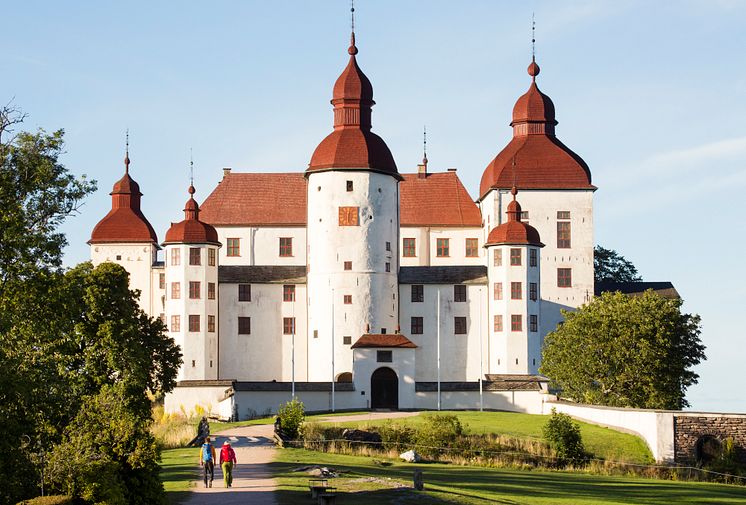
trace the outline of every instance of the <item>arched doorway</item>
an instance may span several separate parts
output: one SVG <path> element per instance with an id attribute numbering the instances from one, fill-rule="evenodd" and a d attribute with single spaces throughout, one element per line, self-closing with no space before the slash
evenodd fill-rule
<path id="1" fill-rule="evenodd" d="M 722 445 L 719 439 L 712 435 L 702 435 L 697 441 L 695 447 L 695 456 L 698 465 L 705 465 L 717 459 L 722 453 Z"/>
<path id="2" fill-rule="evenodd" d="M 371 408 L 386 409 L 398 409 L 398 378 L 395 372 L 391 368 L 383 367 L 376 370 L 371 377 Z"/>

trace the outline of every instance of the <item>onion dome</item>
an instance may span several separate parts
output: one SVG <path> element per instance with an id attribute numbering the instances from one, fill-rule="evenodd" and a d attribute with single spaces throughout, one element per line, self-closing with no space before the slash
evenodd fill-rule
<path id="1" fill-rule="evenodd" d="M 348 64 L 337 80 L 333 88 L 334 130 L 317 147 L 312 156 L 306 174 L 317 171 L 345 169 L 358 170 L 368 170 L 392 175 L 401 180 L 393 156 L 383 139 L 371 132 L 371 116 L 374 103 L 372 85 L 358 65 L 356 60 L 357 50 L 354 31 L 351 36 L 351 44 L 348 50 L 350 57 Z"/>
<path id="2" fill-rule="evenodd" d="M 157 245 L 158 241 L 155 231 L 141 211 L 140 206 L 142 194 L 138 185 L 129 174 L 129 168 L 130 160 L 127 152 L 124 159 L 125 167 L 125 175 L 115 183 L 111 192 L 112 200 L 112 207 L 108 214 L 95 226 L 88 244 L 119 243 L 153 243 Z"/>
<path id="3" fill-rule="evenodd" d="M 545 245 L 541 243 L 539 232 L 533 227 L 528 224 L 521 221 L 521 205 L 516 201 L 517 189 L 514 185 L 511 191 L 513 199 L 509 204 L 507 210 L 508 220 L 496 227 L 490 232 L 485 246 L 502 245 L 531 245 L 541 247 Z"/>
<path id="4" fill-rule="evenodd" d="M 199 220 L 199 206 L 193 196 L 195 192 L 195 187 L 191 184 L 188 190 L 190 197 L 186 204 L 184 209 L 185 219 L 180 222 L 172 224 L 166 234 L 164 245 L 179 243 L 196 244 L 209 244 L 220 245 L 216 229 L 212 226 Z"/>
<path id="5" fill-rule="evenodd" d="M 533 60 L 527 69 L 532 81 L 528 91 L 518 99 L 513 109 L 512 119 L 513 137 L 509 144 L 496 156 L 484 171 L 480 185 L 480 200 L 492 189 L 509 189 L 516 177 L 521 181 L 521 186 L 528 189 L 597 189 L 591 183 L 591 172 L 585 161 L 555 137 L 555 127 L 558 123 L 555 118 L 555 108 L 551 99 L 539 90 L 535 80 L 540 71 L 539 65 Z M 515 160 L 515 168 L 510 164 Z"/>

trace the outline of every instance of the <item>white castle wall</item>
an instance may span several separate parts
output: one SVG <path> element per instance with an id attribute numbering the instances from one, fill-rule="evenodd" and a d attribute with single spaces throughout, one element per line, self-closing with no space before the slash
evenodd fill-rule
<path id="1" fill-rule="evenodd" d="M 400 234 L 400 247 L 403 247 L 403 238 L 415 238 L 416 257 L 405 257 L 400 254 L 400 266 L 480 265 L 485 263 L 483 244 L 484 246 L 484 238 L 481 228 L 441 227 L 402 227 Z M 437 238 L 449 238 L 449 257 L 437 257 Z M 466 238 L 478 238 L 478 257 L 466 257 Z"/>
<path id="2" fill-rule="evenodd" d="M 354 350 L 354 367 L 353 380 L 357 393 L 361 399 L 360 408 L 370 408 L 371 394 L 371 375 L 380 368 L 390 368 L 396 373 L 398 380 L 398 404 L 400 408 L 412 408 L 415 402 L 414 394 L 415 388 L 415 349 L 409 348 L 392 349 L 392 363 L 377 363 L 377 351 L 382 350 L 375 348 L 359 348 Z"/>
<path id="3" fill-rule="evenodd" d="M 483 391 L 482 402 L 484 410 L 497 410 L 533 414 L 542 414 L 544 401 L 547 395 L 537 391 Z M 480 408 L 479 391 L 441 391 L 441 410 L 475 410 Z M 414 408 L 425 410 L 437 410 L 437 392 L 416 392 Z"/>
<path id="4" fill-rule="evenodd" d="M 271 227 L 215 226 L 218 236 L 218 240 L 223 246 L 220 251 L 220 265 L 306 265 L 306 227 Z M 292 237 L 293 249 L 292 256 L 288 257 L 279 255 L 279 242 L 281 237 Z M 228 256 L 228 238 L 239 238 L 239 256 Z M 286 204 L 293 205 L 292 201 Z"/>
<path id="5" fill-rule="evenodd" d="M 94 266 L 107 261 L 118 264 L 125 268 L 130 275 L 130 289 L 140 291 L 140 298 L 139 303 L 141 308 L 152 317 L 158 317 L 161 311 L 160 300 L 153 296 L 152 274 L 151 269 L 157 257 L 157 247 L 151 243 L 115 243 L 111 244 L 91 244 L 91 260 Z"/>

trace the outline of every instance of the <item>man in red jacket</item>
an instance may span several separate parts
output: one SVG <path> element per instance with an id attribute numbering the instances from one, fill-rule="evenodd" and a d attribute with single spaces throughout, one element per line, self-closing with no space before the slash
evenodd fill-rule
<path id="1" fill-rule="evenodd" d="M 232 475 L 233 465 L 237 463 L 237 462 L 235 453 L 227 439 L 224 443 L 220 452 L 220 462 L 223 473 L 224 482 L 226 487 L 232 487 Z"/>

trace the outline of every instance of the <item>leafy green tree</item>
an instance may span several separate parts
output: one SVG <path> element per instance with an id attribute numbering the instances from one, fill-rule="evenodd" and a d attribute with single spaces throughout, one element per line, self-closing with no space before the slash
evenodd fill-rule
<path id="1" fill-rule="evenodd" d="M 560 464 L 572 463 L 576 464 L 584 462 L 585 457 L 585 452 L 579 426 L 569 415 L 563 413 L 559 413 L 553 408 L 550 416 L 542 430 L 544 440 L 554 449 Z"/>
<path id="2" fill-rule="evenodd" d="M 596 282 L 608 281 L 623 282 L 629 282 L 642 281 L 642 279 L 633 263 L 629 261 L 614 250 L 606 249 L 597 245 L 594 249 L 594 276 Z"/>
<path id="3" fill-rule="evenodd" d="M 305 411 L 304 404 L 299 399 L 294 397 L 293 399 L 281 405 L 278 411 L 278 417 L 280 421 L 280 427 L 284 434 L 292 440 L 297 440 L 300 436 L 301 428 L 305 419 Z"/>
<path id="4" fill-rule="evenodd" d="M 631 297 L 618 293 L 604 293 L 576 311 L 562 311 L 566 322 L 545 337 L 541 373 L 551 378 L 554 384 L 561 389 L 563 395 L 580 402 L 607 406 L 664 409 L 680 409 L 689 405 L 685 398 L 686 389 L 697 382 L 699 376 L 691 369 L 706 358 L 700 338 L 700 319 L 699 315 L 683 314 L 680 309 L 683 302 L 679 299 L 664 299 L 649 289 L 642 296 Z"/>

